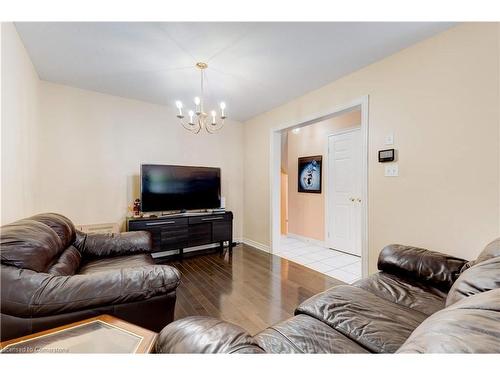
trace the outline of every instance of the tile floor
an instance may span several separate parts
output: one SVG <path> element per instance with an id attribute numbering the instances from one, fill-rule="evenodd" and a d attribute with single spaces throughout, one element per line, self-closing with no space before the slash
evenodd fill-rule
<path id="1" fill-rule="evenodd" d="M 315 270 L 347 283 L 351 283 L 361 278 L 361 258 L 357 256 L 351 255 L 328 248 L 312 244 L 312 243 L 289 237 L 282 237 L 280 242 L 279 251 L 274 255 L 277 255 Z"/>

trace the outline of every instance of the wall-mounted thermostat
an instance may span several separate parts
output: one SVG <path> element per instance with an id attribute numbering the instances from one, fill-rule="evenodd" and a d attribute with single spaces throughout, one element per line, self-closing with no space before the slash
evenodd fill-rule
<path id="1" fill-rule="evenodd" d="M 387 149 L 385 150 L 380 150 L 378 153 L 378 161 L 382 163 L 385 162 L 391 162 L 395 160 L 395 149 Z"/>

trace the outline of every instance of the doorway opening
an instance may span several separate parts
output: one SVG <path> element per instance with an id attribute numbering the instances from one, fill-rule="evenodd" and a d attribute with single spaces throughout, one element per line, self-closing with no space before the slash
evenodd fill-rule
<path id="1" fill-rule="evenodd" d="M 304 265 L 346 282 L 352 282 L 368 273 L 367 181 L 368 97 L 364 97 L 359 100 L 303 122 L 271 130 L 271 251 L 275 254 Z"/>

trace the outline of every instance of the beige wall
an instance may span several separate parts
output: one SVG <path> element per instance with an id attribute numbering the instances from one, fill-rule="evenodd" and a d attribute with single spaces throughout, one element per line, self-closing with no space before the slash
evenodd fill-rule
<path id="1" fill-rule="evenodd" d="M 289 233 L 322 241 L 325 241 L 325 190 L 328 185 L 328 171 L 327 167 L 328 147 L 328 136 L 343 129 L 358 127 L 361 125 L 361 112 L 357 110 L 301 128 L 300 133 L 288 132 L 288 145 L 287 149 L 288 159 L 288 229 Z M 322 172 L 322 194 L 302 193 L 298 192 L 297 181 L 298 170 L 297 165 L 299 157 L 322 155 L 323 159 Z"/>
<path id="2" fill-rule="evenodd" d="M 187 131 L 178 123 L 174 113 L 166 107 L 64 86 L 42 81 L 40 85 L 41 126 L 38 211 L 57 211 L 68 216 L 77 224 L 123 221 L 127 212 L 127 207 L 139 194 L 139 176 L 141 163 L 196 165 L 220 167 L 222 176 L 222 194 L 226 199 L 226 208 L 234 212 L 235 238 L 242 237 L 243 220 L 242 124 L 230 120 L 217 135 L 202 134 L 195 135 Z"/>
<path id="3" fill-rule="evenodd" d="M 24 47 L 12 23 L 1 23 L 1 208 L 1 222 L 6 223 L 33 214 L 35 210 L 37 152 L 38 88 L 39 79 Z"/>
<path id="4" fill-rule="evenodd" d="M 226 207 L 234 212 L 234 235 L 236 239 L 242 238 L 243 226 L 243 132 L 241 123 L 229 120 L 217 135 L 194 135 L 183 129 L 177 121 L 174 113 L 166 107 L 40 81 L 12 23 L 3 23 L 1 28 L 2 54 L 2 151 L 2 208 L 2 222 L 6 223 L 39 212 L 54 211 L 69 216 L 77 225 L 107 222 L 123 222 L 129 205 L 139 194 L 140 163 L 156 163 L 215 166 L 222 169 L 222 194 L 226 199 Z"/>
<path id="5" fill-rule="evenodd" d="M 484 244 L 499 234 L 499 41 L 498 23 L 468 23 L 457 26 L 286 104 L 247 121 L 244 128 L 245 150 L 245 237 L 266 245 L 270 244 L 269 145 L 271 128 L 300 122 L 315 113 L 320 113 L 369 94 L 369 263 L 371 272 L 375 271 L 378 252 L 387 243 L 404 243 L 436 249 L 466 258 L 474 258 Z M 384 177 L 383 165 L 377 162 L 377 150 L 384 147 L 384 135 L 394 131 L 395 146 L 399 151 L 400 176 L 396 178 Z"/>

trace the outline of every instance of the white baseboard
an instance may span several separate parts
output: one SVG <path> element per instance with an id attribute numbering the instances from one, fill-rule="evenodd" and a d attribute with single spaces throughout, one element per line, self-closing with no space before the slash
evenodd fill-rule
<path id="1" fill-rule="evenodd" d="M 251 246 L 263 251 L 270 253 L 270 246 L 257 242 L 247 238 L 242 238 L 242 242 L 247 245 Z"/>
<path id="2" fill-rule="evenodd" d="M 289 233 L 285 236 L 291 238 L 292 238 L 305 242 L 310 243 L 317 246 L 328 247 L 325 241 L 323 241 L 307 237 L 291 233 Z"/>

